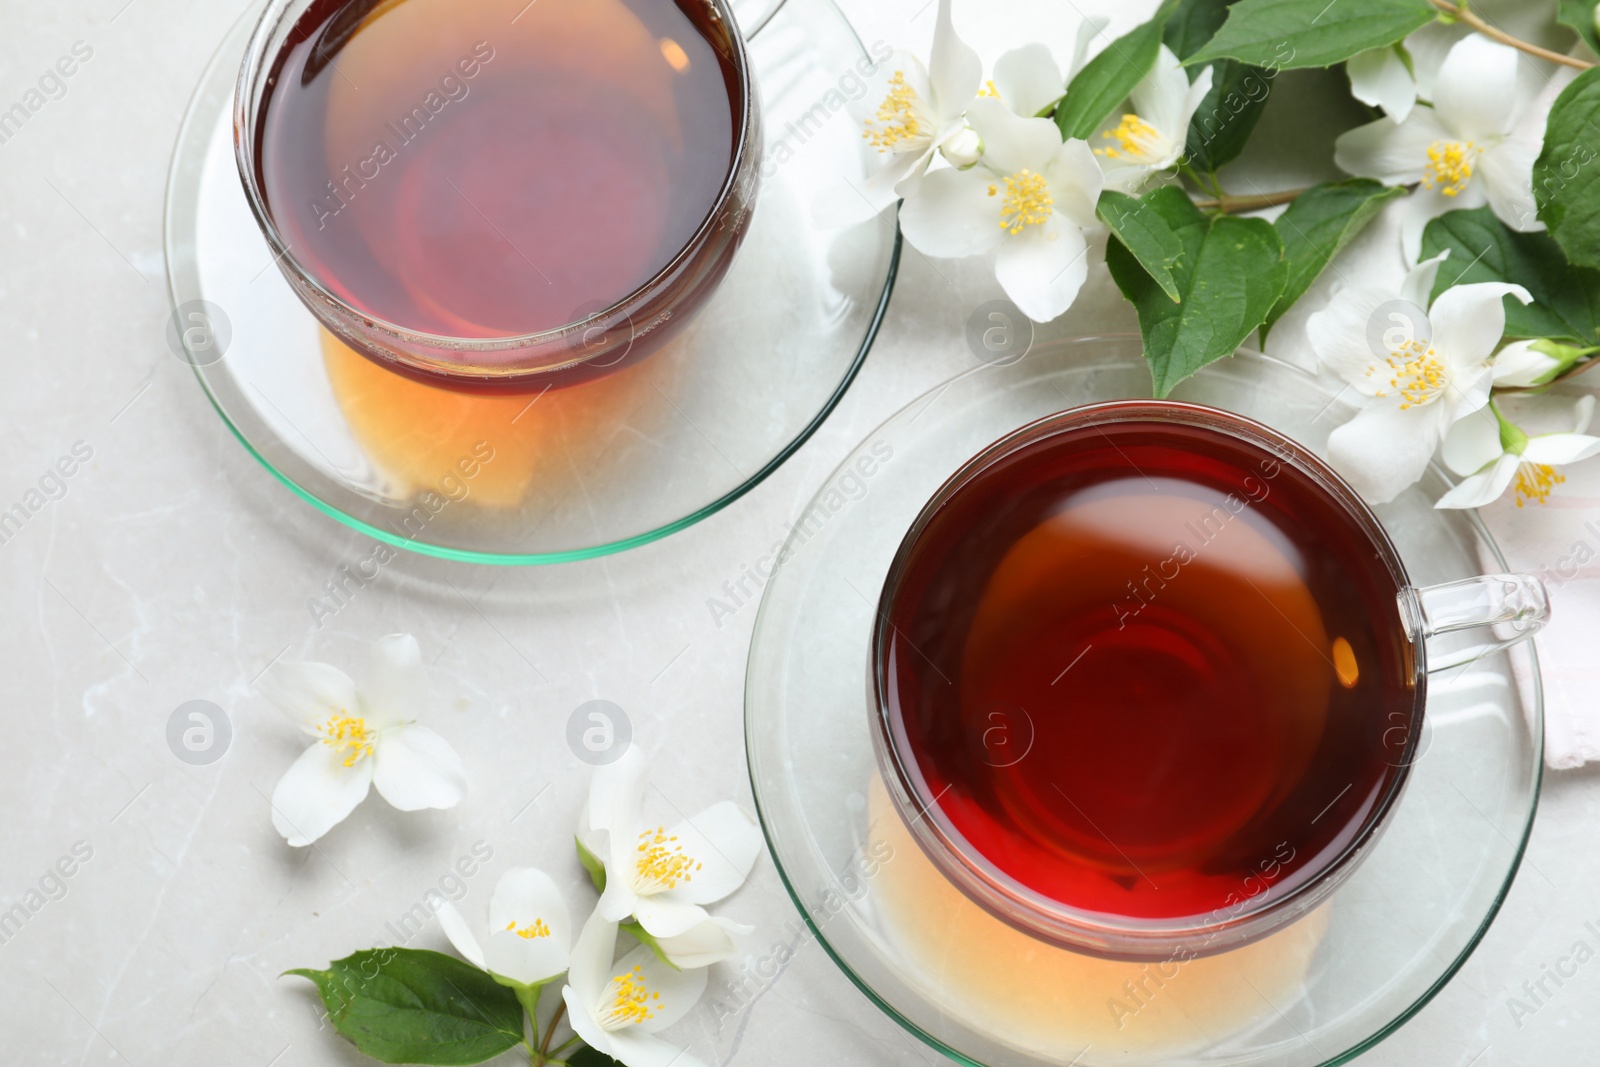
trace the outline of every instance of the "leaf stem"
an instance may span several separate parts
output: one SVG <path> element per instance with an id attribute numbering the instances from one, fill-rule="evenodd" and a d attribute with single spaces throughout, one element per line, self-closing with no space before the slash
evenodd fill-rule
<path id="1" fill-rule="evenodd" d="M 1584 59 L 1566 55 L 1549 50 L 1512 36 L 1489 23 L 1468 9 L 1467 5 L 1455 3 L 1450 0 L 1431 0 L 1434 7 L 1493 40 L 1533 56 L 1558 64 L 1581 70 L 1591 69 L 1596 64 Z"/>
<path id="2" fill-rule="evenodd" d="M 575 1034 L 560 1045 L 550 1050 L 549 1055 L 552 1057 L 558 1056 L 564 1051 L 580 1041 L 581 1039 L 579 1035 Z M 549 1062 L 555 1062 L 554 1060 Z"/>
<path id="3" fill-rule="evenodd" d="M 566 1012 L 566 1003 L 564 998 L 562 1002 L 558 1007 L 545 1032 L 537 1053 L 539 1064 L 544 1064 L 550 1052 L 550 1043 L 557 1027 Z"/>
<path id="4" fill-rule="evenodd" d="M 1308 190 L 1304 189 L 1298 189 L 1248 196 L 1236 196 L 1224 194 L 1216 198 L 1196 201 L 1196 206 L 1202 210 L 1220 211 L 1225 214 L 1236 214 L 1262 210 L 1291 203 Z"/>

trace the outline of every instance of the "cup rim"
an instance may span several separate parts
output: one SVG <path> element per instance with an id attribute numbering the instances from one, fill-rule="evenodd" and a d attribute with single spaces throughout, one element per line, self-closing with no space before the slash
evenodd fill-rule
<path id="1" fill-rule="evenodd" d="M 1413 588 L 1406 567 L 1381 521 L 1355 490 L 1327 464 L 1299 442 L 1249 417 L 1203 405 L 1173 400 L 1124 399 L 1084 405 L 1045 416 L 1005 435 L 962 464 L 925 504 L 898 547 L 877 605 L 870 650 L 869 703 L 873 722 L 871 733 L 880 773 L 900 817 L 929 860 L 970 899 L 1002 921 L 1027 934 L 1100 957 L 1134 961 L 1160 960 L 1182 951 L 1190 958 L 1219 953 L 1267 937 L 1317 906 L 1352 874 L 1383 830 L 1410 776 L 1426 705 L 1426 649 L 1414 620 L 1396 606 L 1398 624 L 1409 639 L 1412 708 L 1406 744 L 1378 801 L 1343 848 L 1300 884 L 1277 894 L 1270 885 L 1244 906 L 1175 919 L 1123 917 L 1066 906 L 1006 875 L 955 829 L 930 818 L 937 800 L 926 797 L 913 757 L 896 749 L 889 709 L 886 654 L 892 630 L 890 609 L 909 568 L 912 551 L 941 507 L 985 470 L 1027 446 L 1074 429 L 1130 422 L 1166 422 L 1218 433 L 1264 448 L 1311 479 L 1350 516 L 1382 559 L 1399 595 Z"/>
<path id="2" fill-rule="evenodd" d="M 594 323 L 625 310 L 672 275 L 709 239 L 760 147 L 752 144 L 752 131 L 756 128 L 758 101 L 744 35 L 727 0 L 700 0 L 728 30 L 731 52 L 725 57 L 737 71 L 741 103 L 733 139 L 734 151 L 718 194 L 700 225 L 672 258 L 640 285 L 589 317 L 539 332 L 481 338 L 450 336 L 412 329 L 365 312 L 336 295 L 294 255 L 275 222 L 255 174 L 256 134 L 261 108 L 250 109 L 250 88 L 276 55 L 267 55 L 274 33 L 297 0 L 270 0 L 251 34 L 235 86 L 232 111 L 235 162 L 249 207 L 280 269 L 291 271 L 319 300 L 399 345 L 420 344 L 454 354 L 488 354 L 518 350 L 564 340 Z M 387 350 L 384 357 L 429 375 L 484 381 L 524 380 L 571 369 L 589 361 L 587 356 L 548 366 L 486 366 L 418 360 L 401 351 Z"/>

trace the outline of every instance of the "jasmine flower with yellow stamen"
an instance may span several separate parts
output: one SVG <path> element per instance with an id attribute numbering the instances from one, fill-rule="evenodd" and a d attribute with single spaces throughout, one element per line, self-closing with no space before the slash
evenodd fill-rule
<path id="1" fill-rule="evenodd" d="M 1570 431 L 1531 436 L 1503 416 L 1495 404 L 1456 424 L 1444 445 L 1443 458 L 1451 469 L 1466 477 L 1435 505 L 1442 509 L 1479 508 L 1501 497 L 1509 489 L 1514 490 L 1516 507 L 1546 503 L 1554 490 L 1566 480 L 1559 468 L 1600 454 L 1600 439 L 1587 434 L 1596 403 L 1594 396 L 1584 396 L 1576 402 L 1572 415 L 1574 428 Z"/>
<path id="2" fill-rule="evenodd" d="M 458 755 L 440 735 L 416 722 L 426 703 L 427 682 L 416 640 L 408 634 L 379 639 L 372 647 L 366 685 L 360 688 L 340 669 L 321 663 L 281 663 L 263 678 L 260 691 L 315 740 L 279 781 L 270 800 L 273 825 L 292 846 L 305 847 L 316 841 L 349 815 L 373 786 L 393 806 L 403 811 L 452 807 L 466 795 L 466 778 Z"/>
<path id="3" fill-rule="evenodd" d="M 1175 167 L 1183 156 L 1192 119 L 1212 85 L 1213 70 L 1207 66 L 1193 82 L 1170 49 L 1162 45 L 1153 68 L 1134 89 L 1129 98 L 1131 110 L 1115 114 L 1090 141 L 1104 171 L 1106 188 L 1132 194 L 1158 173 Z"/>
<path id="4" fill-rule="evenodd" d="M 929 175 L 918 196 L 903 205 L 900 220 L 905 239 L 925 255 L 945 258 L 994 253 L 996 276 L 1008 297 L 1030 318 L 1043 323 L 1059 317 L 1071 306 L 1088 274 L 1088 243 L 1084 231 L 1096 224 L 1095 211 L 1103 181 L 1100 167 L 1085 140 L 1064 141 L 1053 120 L 1017 116 L 997 99 L 978 99 L 969 110 L 969 121 L 986 146 L 980 165 L 968 170 L 941 170 Z"/>
<path id="5" fill-rule="evenodd" d="M 540 986 L 562 975 L 568 968 L 573 931 L 566 902 L 553 879 L 545 872 L 532 868 L 517 868 L 506 872 L 499 880 L 489 903 L 487 939 L 480 942 L 456 907 L 446 900 L 436 911 L 445 934 L 461 956 L 508 986 L 528 988 Z"/>
<path id="6" fill-rule="evenodd" d="M 1479 208 L 1487 204 L 1504 224 L 1523 233 L 1540 230 L 1532 188 L 1532 169 L 1541 149 L 1548 110 L 1541 98 L 1521 86 L 1517 51 L 1474 34 L 1453 45 L 1439 68 L 1431 106 L 1417 105 L 1403 111 L 1403 121 L 1393 114 L 1343 134 L 1337 141 L 1335 161 L 1345 172 L 1395 185 L 1418 186 L 1403 209 L 1402 246 L 1408 262 L 1417 259 L 1426 222 L 1451 210 Z"/>
<path id="7" fill-rule="evenodd" d="M 1462 285 L 1448 289 L 1427 307 L 1442 255 L 1410 271 L 1398 294 L 1377 286 L 1352 285 L 1336 293 L 1327 308 L 1309 317 L 1306 335 L 1323 368 L 1346 385 L 1342 395 L 1358 397 L 1361 407 L 1353 419 L 1331 432 L 1328 445 L 1329 460 L 1371 504 L 1391 501 L 1420 478 L 1445 436 L 1459 421 L 1487 406 L 1493 384 L 1492 356 L 1504 331 L 1506 295 L 1528 304 L 1532 296 L 1520 286 L 1497 283 Z"/>
<path id="8" fill-rule="evenodd" d="M 568 982 L 562 992 L 569 1022 L 577 1036 L 592 1049 L 629 1067 L 704 1067 L 700 1060 L 655 1035 L 684 1018 L 704 994 L 708 973 L 702 968 L 676 969 L 656 957 L 648 947 L 642 945 L 615 961 L 618 926 L 597 912 L 585 924 L 573 949 Z"/>

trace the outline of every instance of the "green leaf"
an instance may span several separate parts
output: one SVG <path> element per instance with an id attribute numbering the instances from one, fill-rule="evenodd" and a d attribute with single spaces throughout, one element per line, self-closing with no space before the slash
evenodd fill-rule
<path id="1" fill-rule="evenodd" d="M 586 1045 L 581 1045 L 575 1050 L 564 1057 L 569 1067 L 623 1067 L 620 1062 Z"/>
<path id="2" fill-rule="evenodd" d="M 362 951 L 332 963 L 327 970 L 296 969 L 284 973 L 306 978 L 316 984 L 334 1028 L 364 1054 L 381 1062 L 438 1065 L 467 1065 L 490 1059 L 524 1042 L 522 1008 L 514 992 L 494 981 L 489 975 L 453 957 L 431 951 L 392 948 Z"/>
<path id="3" fill-rule="evenodd" d="M 1277 321 L 1305 294 L 1331 261 L 1372 221 L 1389 201 L 1406 195 L 1403 188 L 1387 186 L 1369 179 L 1353 179 L 1317 186 L 1301 194 L 1276 221 L 1275 226 L 1283 242 L 1288 272 L 1284 292 L 1263 324 L 1263 339 Z"/>
<path id="4" fill-rule="evenodd" d="M 606 883 L 606 871 L 603 861 L 589 850 L 584 844 L 581 839 L 575 836 L 574 840 L 579 861 L 589 876 L 597 892 L 604 894 Z"/>
<path id="5" fill-rule="evenodd" d="M 1137 84 L 1154 67 L 1166 23 L 1177 6 L 1178 0 L 1167 0 L 1153 18 L 1113 42 L 1082 69 L 1069 85 L 1065 96 L 1055 111 L 1055 120 L 1065 139 L 1087 139 L 1098 130 L 1102 122 L 1126 99 Z"/>
<path id="6" fill-rule="evenodd" d="M 1187 136 L 1186 153 L 1190 166 L 1205 172 L 1213 172 L 1237 158 L 1244 150 L 1260 119 L 1270 95 L 1275 75 L 1263 68 L 1228 59 L 1208 65 L 1213 74 L 1213 85 L 1194 115 Z"/>
<path id="7" fill-rule="evenodd" d="M 681 970 L 669 957 L 656 938 L 647 931 L 636 920 L 620 924 L 619 929 L 627 933 L 640 943 L 648 947 L 657 958 L 664 964 L 676 970 Z"/>
<path id="8" fill-rule="evenodd" d="M 1558 0 L 1558 21 L 1576 31 L 1592 51 L 1600 55 L 1600 32 L 1596 26 L 1595 3 L 1591 0 Z"/>
<path id="9" fill-rule="evenodd" d="M 1539 216 L 1573 264 L 1600 268 L 1600 167 L 1594 142 L 1600 138 L 1600 68 L 1592 68 L 1579 75 L 1557 98 L 1549 117 L 1543 150 L 1534 167 L 1533 183 Z"/>
<path id="10" fill-rule="evenodd" d="M 1121 291 L 1136 305 L 1156 396 L 1167 397 L 1179 383 L 1210 363 L 1232 354 L 1264 320 L 1282 292 L 1287 275 L 1282 243 L 1272 225 L 1263 220 L 1205 216 L 1179 188 L 1167 186 L 1143 198 L 1144 211 L 1152 217 L 1140 222 L 1147 228 L 1168 227 L 1183 251 L 1171 269 L 1181 296 L 1175 303 L 1120 240 L 1108 243 L 1106 260 Z"/>
<path id="11" fill-rule="evenodd" d="M 1426 0 L 1241 0 L 1230 7 L 1228 20 L 1206 46 L 1188 60 L 1192 66 L 1226 57 L 1274 70 L 1326 67 L 1346 60 L 1361 51 L 1392 45 L 1437 17 L 1440 11 Z"/>
<path id="12" fill-rule="evenodd" d="M 1429 259 L 1448 249 L 1451 255 L 1440 265 L 1433 296 L 1455 285 L 1483 282 L 1508 282 L 1523 285 L 1536 303 L 1526 306 L 1514 298 L 1506 297 L 1506 336 L 1517 339 L 1544 338 L 1584 345 L 1600 344 L 1600 271 L 1569 265 L 1559 245 L 1548 234 L 1514 232 L 1496 217 L 1491 208 L 1450 212 L 1431 221 L 1423 233 L 1422 256 Z"/>
<path id="13" fill-rule="evenodd" d="M 1180 60 L 1186 60 L 1208 42 L 1226 20 L 1228 9 L 1233 0 L 1181 0 L 1167 23 L 1162 39 Z"/>
<path id="14" fill-rule="evenodd" d="M 1182 298 L 1172 271 L 1183 255 L 1183 246 L 1169 224 L 1155 211 L 1147 210 L 1147 203 L 1116 191 L 1105 191 L 1098 204 L 1098 214 L 1115 236 L 1174 303 Z"/>

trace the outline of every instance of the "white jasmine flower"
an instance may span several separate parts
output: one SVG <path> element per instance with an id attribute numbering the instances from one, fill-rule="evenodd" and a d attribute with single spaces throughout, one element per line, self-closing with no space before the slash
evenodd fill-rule
<path id="1" fill-rule="evenodd" d="M 573 950 L 568 982 L 563 992 L 571 1027 L 584 1042 L 598 1052 L 631 1067 L 703 1067 L 700 1060 L 654 1035 L 685 1017 L 704 993 L 708 978 L 705 969 L 678 970 L 659 960 L 646 946 L 640 946 L 614 963 L 618 925 L 603 918 L 598 909 L 586 923 Z"/>
<path id="2" fill-rule="evenodd" d="M 567 906 L 554 881 L 544 872 L 531 867 L 509 870 L 498 882 L 489 905 L 489 924 L 486 941 L 480 942 L 454 905 L 446 901 L 438 912 L 441 926 L 454 947 L 470 963 L 507 983 L 528 987 L 541 986 L 567 971 L 572 941 L 572 927 Z"/>
<path id="3" fill-rule="evenodd" d="M 1041 323 L 1058 317 L 1070 307 L 1088 274 L 1086 229 L 1096 224 L 1095 210 L 1102 186 L 1102 174 L 1086 142 L 1074 139 L 1064 143 L 1053 120 L 1017 117 L 995 99 L 978 99 L 972 106 L 969 118 L 986 143 L 982 164 L 968 171 L 942 170 L 928 176 L 919 195 L 902 206 L 901 223 L 906 239 L 926 256 L 948 258 L 997 252 L 996 275 L 1005 292 L 1024 314 Z"/>
<path id="4" fill-rule="evenodd" d="M 1540 229 L 1532 189 L 1532 169 L 1542 146 L 1547 111 L 1537 97 L 1520 88 L 1517 70 L 1519 59 L 1515 50 L 1473 34 L 1452 47 L 1439 72 L 1432 107 L 1415 106 L 1401 122 L 1390 116 L 1343 134 L 1336 144 L 1336 162 L 1345 172 L 1395 185 L 1419 185 L 1407 203 L 1401 231 L 1407 261 L 1416 260 L 1427 221 L 1451 210 L 1490 206 L 1505 225 L 1525 233 Z"/>
<path id="5" fill-rule="evenodd" d="M 1487 405 L 1493 381 L 1490 359 L 1504 332 L 1504 297 L 1510 294 L 1529 304 L 1531 297 L 1523 287 L 1492 282 L 1449 288 L 1425 311 L 1442 255 L 1420 265 L 1408 274 L 1399 296 L 1375 287 L 1352 286 L 1337 293 L 1326 309 L 1309 317 L 1307 335 L 1321 365 L 1365 401 L 1358 415 L 1330 435 L 1329 451 L 1332 464 L 1372 503 L 1387 503 L 1417 481 L 1452 424 Z"/>
<path id="6" fill-rule="evenodd" d="M 980 88 L 983 66 L 977 54 L 956 35 L 950 13 L 950 0 L 940 0 L 930 61 L 926 68 L 916 56 L 898 51 L 881 66 L 865 99 L 878 102 L 864 122 L 863 136 L 870 145 L 875 164 L 867 180 L 825 189 L 813 209 L 817 223 L 826 227 L 843 227 L 866 221 L 900 199 L 914 195 L 937 151 L 965 129 L 964 114 Z"/>
<path id="7" fill-rule="evenodd" d="M 1600 454 L 1600 437 L 1586 435 L 1594 413 L 1595 397 L 1586 395 L 1576 402 L 1573 431 L 1531 436 L 1504 419 L 1494 406 L 1454 425 L 1441 453 L 1447 465 L 1466 478 L 1435 505 L 1442 509 L 1480 508 L 1502 496 L 1508 488 L 1515 487 L 1517 507 L 1522 508 L 1529 500 L 1545 504 L 1555 487 L 1566 480 L 1558 468 Z"/>
<path id="8" fill-rule="evenodd" d="M 393 635 L 373 644 L 366 684 L 361 690 L 341 669 L 322 663 L 283 663 L 271 670 L 260 687 L 264 695 L 316 739 L 276 785 L 271 801 L 273 824 L 291 846 L 302 847 L 312 844 L 349 815 L 374 785 L 388 803 L 402 811 L 452 807 L 465 796 L 467 784 L 459 756 L 441 736 L 416 722 L 426 703 L 427 681 L 416 639 L 409 635 Z"/>
<path id="9" fill-rule="evenodd" d="M 731 802 L 721 802 L 672 827 L 645 824 L 643 808 L 648 769 L 641 749 L 631 745 L 620 759 L 594 772 L 587 813 L 588 828 L 580 832 L 580 840 L 604 865 L 604 887 L 596 913 L 614 924 L 630 916 L 678 962 L 722 953 L 721 959 L 733 952 L 729 933 L 749 929 L 709 917 L 704 906 L 726 898 L 743 884 L 763 846 L 762 836 L 752 821 Z"/>
<path id="10" fill-rule="evenodd" d="M 1106 124 L 1093 148 L 1105 173 L 1105 188 L 1133 193 L 1158 172 L 1174 167 L 1184 154 L 1190 123 L 1212 84 L 1212 69 L 1208 66 L 1193 83 L 1173 52 L 1162 44 L 1154 67 L 1137 85 L 1129 97 L 1133 110 Z"/>

